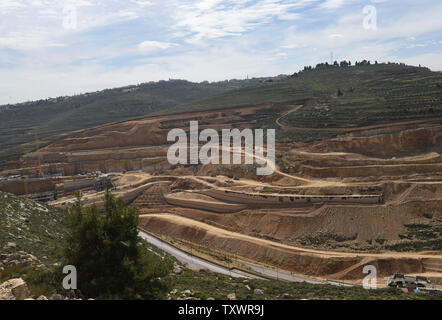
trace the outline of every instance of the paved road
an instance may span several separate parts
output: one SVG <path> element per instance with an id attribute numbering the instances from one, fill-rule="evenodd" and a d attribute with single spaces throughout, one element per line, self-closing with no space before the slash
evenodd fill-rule
<path id="1" fill-rule="evenodd" d="M 313 284 L 319 284 L 324 283 L 323 281 L 319 281 L 299 276 L 284 272 L 259 266 L 245 262 L 241 262 L 241 264 L 260 274 L 270 277 L 282 280 L 284 280 L 292 282 L 305 282 Z"/>
<path id="2" fill-rule="evenodd" d="M 185 264 L 189 264 L 197 267 L 203 269 L 207 269 L 214 272 L 226 275 L 237 278 L 262 279 L 262 278 L 252 274 L 239 270 L 233 269 L 231 270 L 222 266 L 212 263 L 200 258 L 191 255 L 170 245 L 163 241 L 142 231 L 139 231 L 139 236 L 146 241 L 151 244 L 170 254 L 176 258 L 181 262 Z"/>

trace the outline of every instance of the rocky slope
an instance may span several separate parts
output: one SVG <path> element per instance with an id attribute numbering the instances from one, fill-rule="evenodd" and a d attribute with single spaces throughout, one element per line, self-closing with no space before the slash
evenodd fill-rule
<path id="1" fill-rule="evenodd" d="M 11 264 L 7 261 L 18 261 L 12 264 L 21 264 L 23 261 L 34 262 L 40 261 L 44 263 L 51 263 L 55 261 L 56 250 L 63 230 L 61 222 L 63 215 L 63 211 L 58 209 L 41 204 L 37 202 L 15 196 L 4 192 L 0 192 L 0 268 L 4 268 Z"/>

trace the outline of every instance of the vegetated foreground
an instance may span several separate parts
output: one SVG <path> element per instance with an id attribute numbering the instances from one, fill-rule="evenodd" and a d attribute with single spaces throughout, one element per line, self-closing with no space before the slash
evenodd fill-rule
<path id="1" fill-rule="evenodd" d="M 285 300 L 298 299 L 378 299 L 384 300 L 397 299 L 405 300 L 416 299 L 442 299 L 440 292 L 435 292 L 423 294 L 405 293 L 396 289 L 368 290 L 358 287 L 351 288 L 325 284 L 292 283 L 286 281 L 234 278 L 183 264 L 160 249 L 145 243 L 143 248 L 163 266 L 162 282 L 168 286 L 166 291 L 155 292 L 151 298 L 161 299 L 195 300 L 220 299 L 224 300 L 234 298 L 238 300 L 273 299 Z M 80 294 L 65 290 L 61 287 L 62 274 L 59 263 L 61 258 L 60 252 L 66 227 L 61 221 L 66 214 L 55 208 L 54 215 L 59 227 L 64 228 L 59 232 L 55 232 L 47 220 L 31 221 L 23 221 L 14 225 L 14 229 L 24 228 L 28 225 L 32 230 L 42 222 L 46 225 L 46 229 L 35 230 L 32 237 L 41 239 L 40 245 L 53 244 L 49 251 L 42 251 L 39 247 L 33 246 L 31 240 L 22 235 L 8 236 L 4 239 L 10 241 L 0 246 L 0 299 L 33 299 L 44 300 L 48 298 L 52 300 L 85 298 L 86 291 L 81 291 L 85 282 L 79 281 Z M 0 192 L 2 207 L 0 211 L 0 218 L 8 220 L 27 216 L 27 210 L 31 210 L 34 216 L 45 207 L 39 203 Z M 20 290 L 12 291 L 4 286 L 11 281 L 20 285 Z M 54 233 L 50 239 L 45 238 L 50 230 Z M 101 297 L 109 299 L 113 296 L 106 296 L 102 291 Z M 24 213 L 21 207 L 26 208 Z M 24 282 L 17 279 L 23 278 Z"/>
<path id="2" fill-rule="evenodd" d="M 238 268 L 244 262 L 273 268 L 316 279 L 332 279 L 360 284 L 365 275 L 362 268 L 366 265 L 376 265 L 380 287 L 385 285 L 386 278 L 397 272 L 427 276 L 439 287 L 442 283 L 441 233 L 442 229 L 442 116 L 440 112 L 441 76 L 426 69 L 393 65 L 378 65 L 346 68 L 308 70 L 289 79 L 233 91 L 213 99 L 186 106 L 188 112 L 162 115 L 103 126 L 70 135 L 21 158 L 21 168 L 1 172 L 3 176 L 21 175 L 36 177 L 32 179 L 11 179 L 0 184 L 0 190 L 33 197 L 56 194 L 58 198 L 51 205 L 63 207 L 70 205 L 75 190 L 81 189 L 87 192 L 83 200 L 86 205 L 103 205 L 103 194 L 99 187 L 104 180 L 116 187 L 115 194 L 122 197 L 126 203 L 138 207 L 141 213 L 140 229 L 180 242 L 183 248 L 199 248 L 192 253 L 220 263 L 227 260 Z M 276 170 L 271 176 L 256 176 L 256 165 L 209 165 L 171 166 L 167 160 L 167 133 L 173 128 L 188 130 L 190 121 L 199 121 L 200 129 L 259 128 L 276 128 L 278 136 Z M 313 99 L 306 99 L 302 88 L 317 96 Z M 94 177 L 97 171 L 114 175 Z M 191 111 L 200 109 L 207 105 L 206 111 Z"/>
<path id="3" fill-rule="evenodd" d="M 17 230 L 18 235 L 9 234 L 4 240 L 10 241 L 0 247 L 0 299 L 36 299 L 40 300 L 83 299 L 88 298 L 84 280 L 79 282 L 79 291 L 64 290 L 61 286 L 62 276 L 60 263 L 63 259 L 62 251 L 67 225 L 61 221 L 67 216 L 58 209 L 51 209 L 36 202 L 0 192 L 2 206 L 0 214 L 2 221 L 16 220 L 13 228 L 9 227 L 6 232 Z M 378 299 L 384 300 L 397 299 L 405 300 L 414 299 L 442 299 L 440 292 L 434 292 L 422 294 L 406 293 L 396 289 L 368 290 L 358 287 L 345 287 L 326 284 L 291 283 L 287 281 L 234 278 L 183 264 L 157 247 L 144 243 L 143 248 L 150 258 L 146 267 L 161 267 L 162 290 L 154 290 L 149 286 L 143 286 L 152 299 L 163 299 L 194 300 L 227 299 L 248 300 L 277 299 L 281 300 L 296 299 Z M 55 216 L 49 219 L 56 221 L 62 232 L 54 232 L 54 226 L 47 220 L 34 220 L 42 210 L 48 213 L 54 211 Z M 34 230 L 33 237 L 43 246 L 51 244 L 50 250 L 44 251 L 32 244 L 32 239 L 26 238 L 28 228 Z M 111 299 L 122 295 L 123 291 L 108 295 L 104 287 L 93 297 Z M 85 215 L 88 221 L 84 224 L 91 233 L 94 219 L 92 211 Z M 86 272 L 87 275 L 99 279 L 104 276 L 99 273 Z M 100 264 L 100 259 L 85 259 L 89 265 L 94 260 L 96 265 Z M 28 211 L 34 213 L 29 221 L 20 218 L 28 217 Z M 106 283 L 117 282 L 105 275 Z M 44 223 L 46 229 L 34 229 Z M 52 236 L 48 240 L 47 233 L 53 231 Z M 8 288 L 9 283 L 14 285 L 14 289 Z M 84 256 L 88 258 L 89 253 L 83 252 Z M 48 261 L 57 261 L 57 263 L 48 263 Z M 94 237 L 89 232 L 88 237 L 93 237 L 89 241 Z M 84 278 L 84 271 L 80 271 Z M 120 279 L 122 274 L 115 278 Z M 95 285 L 100 282 L 94 281 Z"/>

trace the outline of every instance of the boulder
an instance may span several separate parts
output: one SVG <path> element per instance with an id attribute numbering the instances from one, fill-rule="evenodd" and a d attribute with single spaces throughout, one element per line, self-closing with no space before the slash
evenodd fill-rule
<path id="1" fill-rule="evenodd" d="M 24 280 L 20 278 L 14 285 L 11 290 L 13 295 L 15 296 L 17 300 L 24 300 L 28 298 L 30 293 L 27 285 Z"/>
<path id="2" fill-rule="evenodd" d="M 170 294 L 174 295 L 179 291 L 177 289 L 173 289 L 170 293 Z"/>
<path id="3" fill-rule="evenodd" d="M 7 281 L 0 285 L 0 300 L 24 300 L 28 298 L 29 298 L 29 290 L 26 283 L 25 282 L 22 278 L 18 278 L 14 279 L 11 279 Z"/>
<path id="4" fill-rule="evenodd" d="M 236 294 L 235 293 L 231 293 L 227 295 L 227 299 L 230 300 L 236 300 Z"/>
<path id="5" fill-rule="evenodd" d="M 9 242 L 3 247 L 6 249 L 13 249 L 17 247 L 16 243 L 14 242 Z"/>
<path id="6" fill-rule="evenodd" d="M 264 293 L 265 292 L 261 289 L 255 289 L 254 292 L 255 295 L 263 295 Z"/>
<path id="7" fill-rule="evenodd" d="M 191 296 L 191 291 L 189 290 L 184 290 L 186 291 L 182 291 L 182 295 L 187 296 Z"/>
<path id="8" fill-rule="evenodd" d="M 179 274 L 182 273 L 182 269 L 178 266 L 174 266 L 173 271 L 175 274 Z"/>

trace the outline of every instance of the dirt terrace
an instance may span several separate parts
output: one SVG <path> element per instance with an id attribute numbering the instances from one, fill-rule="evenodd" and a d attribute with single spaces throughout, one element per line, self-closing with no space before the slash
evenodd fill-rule
<path id="1" fill-rule="evenodd" d="M 274 175 L 259 178 L 248 166 L 215 165 L 171 166 L 166 159 L 167 148 L 166 137 L 171 128 L 189 129 L 189 121 L 198 120 L 201 128 L 251 128 L 260 121 L 266 120 L 274 105 L 270 104 L 226 110 L 217 110 L 156 117 L 112 124 L 84 131 L 60 140 L 42 149 L 39 154 L 31 153 L 22 158 L 22 169 L 1 173 L 5 175 L 38 172 L 38 156 L 42 162 L 42 170 L 46 173 L 63 172 L 66 176 L 95 171 L 123 173 L 117 182 L 117 194 L 140 209 L 143 216 L 141 226 L 147 230 L 241 256 L 252 261 L 257 261 L 302 274 L 346 279 L 361 278 L 361 267 L 368 263 L 378 265 L 383 276 L 398 271 L 406 273 L 431 273 L 436 280 L 442 271 L 439 259 L 442 216 L 442 122 L 437 119 L 410 121 L 359 128 L 340 128 L 338 137 L 306 143 L 278 143 L 276 147 L 277 158 Z M 389 246 L 404 245 L 410 241 L 432 246 L 436 251 L 429 253 L 401 253 L 389 252 Z M 283 119 L 287 115 L 295 116 L 302 106 L 293 106 L 275 116 L 274 127 L 287 133 L 311 129 L 287 126 Z M 100 201 L 101 194 L 88 195 L 88 204 Z"/>

